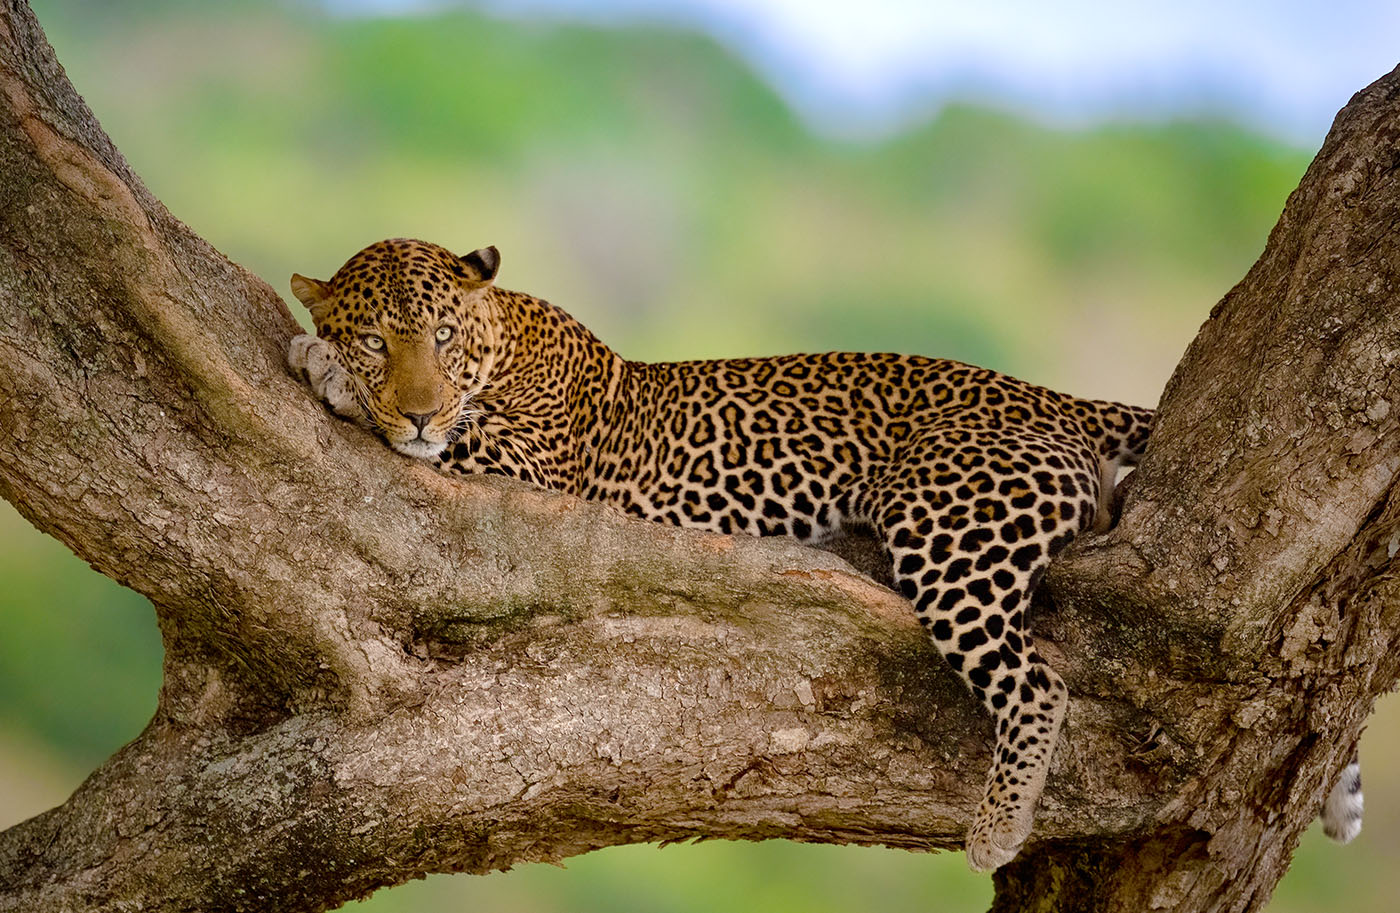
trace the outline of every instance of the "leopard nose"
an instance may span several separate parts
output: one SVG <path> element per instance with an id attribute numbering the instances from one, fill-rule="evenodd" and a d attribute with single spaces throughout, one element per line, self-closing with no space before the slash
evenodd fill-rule
<path id="1" fill-rule="evenodd" d="M 437 409 L 430 412 L 420 413 L 402 412 L 415 426 L 421 432 L 432 418 L 436 416 L 441 410 Z"/>

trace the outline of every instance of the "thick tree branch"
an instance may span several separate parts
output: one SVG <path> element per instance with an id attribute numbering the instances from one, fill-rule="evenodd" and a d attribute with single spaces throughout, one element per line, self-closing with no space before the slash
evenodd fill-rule
<path id="1" fill-rule="evenodd" d="M 1149 457 L 1128 496 L 1118 528 L 1053 568 L 1049 589 L 1067 614 L 1097 601 L 1106 612 L 1075 614 L 1075 624 L 1054 627 L 1075 656 L 1098 655 L 1108 643 L 1083 639 L 1091 633 L 1119 643 L 1110 653 L 1130 663 L 1071 680 L 1073 688 L 1125 696 L 1151 721 L 1153 748 L 1172 758 L 1180 781 L 1148 844 L 1046 850 L 999 874 L 999 909 L 1016 909 L 1036 891 L 1052 905 L 1092 895 L 1085 908 L 1243 910 L 1262 907 L 1363 725 L 1376 696 L 1393 688 L 1399 674 L 1400 594 L 1394 576 L 1400 531 L 1395 405 L 1400 394 L 1400 313 L 1394 305 L 1400 259 L 1400 147 L 1400 76 L 1398 69 L 1352 98 L 1289 202 L 1259 261 L 1213 311 L 1165 391 Z"/>
<path id="2" fill-rule="evenodd" d="M 144 910 L 318 909 L 428 871 L 480 871 L 622 843 L 712 835 L 956 847 L 980 790 L 991 728 L 918 631 L 905 602 L 829 555 L 782 542 L 686 532 L 626 519 L 603 507 L 497 480 L 442 478 L 326 414 L 285 372 L 281 356 L 296 325 L 275 294 L 198 239 L 146 192 L 67 83 L 27 8 L 8 0 L 0 11 L 0 495 L 103 572 L 153 599 L 167 647 L 166 676 L 154 721 L 61 807 L 0 834 L 0 910 L 110 909 L 139 900 Z M 1390 570 L 1400 525 L 1394 482 L 1399 318 L 1391 304 L 1400 198 L 1393 171 L 1400 112 L 1392 73 L 1347 108 L 1252 273 L 1216 310 L 1167 391 L 1159 431 L 1114 534 L 1085 543 L 1056 568 L 1037 630 L 1077 697 L 1030 851 L 998 877 L 1003 909 L 1080 884 L 1083 909 L 1254 909 L 1263 901 L 1353 743 L 1374 696 L 1395 682 L 1397 628 Z"/>

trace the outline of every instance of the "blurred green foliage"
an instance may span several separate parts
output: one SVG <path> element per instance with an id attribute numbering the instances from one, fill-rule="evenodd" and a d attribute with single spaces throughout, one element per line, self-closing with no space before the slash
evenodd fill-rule
<path id="1" fill-rule="evenodd" d="M 48 0 L 37 8 L 77 86 L 157 195 L 201 233 L 282 290 L 291 271 L 327 276 L 358 247 L 389 234 L 423 237 L 466 250 L 495 242 L 505 254 L 502 283 L 543 295 L 568 308 L 626 354 L 646 358 L 699 357 L 812 348 L 893 348 L 963 358 L 1085 394 L 1152 400 L 1201 316 L 1250 263 L 1306 162 L 1306 155 L 1226 123 L 1112 124 L 1073 132 L 957 104 L 894 138 L 840 142 L 812 134 L 758 77 L 707 36 L 652 27 L 614 28 L 497 20 L 466 10 L 406 19 L 329 18 L 308 7 L 265 2 L 161 7 L 157 17 L 142 3 L 78 4 Z M 1103 358 L 1093 329 L 1104 322 L 1117 326 Z"/>
<path id="2" fill-rule="evenodd" d="M 0 727 L 22 729 L 82 767 L 93 768 L 137 733 L 152 714 L 161 678 L 161 646 L 151 605 L 143 598 L 87 568 L 56 540 L 37 535 L 5 504 L 0 517 Z"/>
<path id="3" fill-rule="evenodd" d="M 633 358 L 698 357 L 827 348 L 890 349 L 962 358 L 1085 395 L 1151 403 L 1209 307 L 1251 264 L 1309 156 L 1225 122 L 1117 123 L 1070 131 L 958 104 L 894 137 L 841 142 L 811 133 L 764 82 L 709 37 L 654 27 L 601 28 L 546 21 L 503 21 L 466 10 L 405 19 L 328 17 L 313 5 L 258 0 L 236 4 L 35 0 L 34 6 L 72 80 L 153 192 L 200 233 L 283 291 L 292 270 L 325 277 L 360 246 L 384 236 L 419 236 L 465 250 L 495 242 L 504 252 L 503 284 L 551 297 Z M 101 578 L 5 509 L 0 531 L 0 812 L 30 813 L 63 797 L 31 768 L 59 764 L 67 789 L 150 718 L 159 684 L 159 640 L 149 603 Z M 656 911 L 978 910 L 990 899 L 990 882 L 967 874 L 960 857 L 773 843 L 626 848 L 485 878 L 436 878 L 379 894 L 357 910 Z M 1391 910 L 1385 883 L 1360 876 L 1386 852 L 1385 844 L 1339 852 L 1310 838 L 1272 910 L 1304 910 L 1346 888 L 1353 910 Z M 1368 821 L 1368 832 L 1400 833 L 1399 812 Z M 1389 773 L 1371 768 L 1372 806 Z"/>

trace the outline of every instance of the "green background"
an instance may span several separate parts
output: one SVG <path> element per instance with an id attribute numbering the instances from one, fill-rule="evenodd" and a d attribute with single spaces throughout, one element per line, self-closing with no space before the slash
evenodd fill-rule
<path id="1" fill-rule="evenodd" d="M 1152 404 L 1212 303 L 1246 272 L 1311 154 L 1222 121 L 1114 122 L 1070 131 L 965 104 L 883 139 L 837 140 L 813 133 L 758 76 L 709 37 L 657 27 L 592 27 L 449 12 L 410 18 L 335 18 L 302 3 L 34 2 L 67 73 L 137 171 L 178 217 L 285 294 L 292 270 L 326 278 L 356 249 L 383 236 L 419 236 L 463 251 L 494 243 L 503 251 L 502 284 L 550 298 L 632 358 L 704 357 L 832 348 L 909 351 L 968 360 L 1081 395 Z M 91 768 L 139 731 L 154 709 L 162 648 L 149 603 L 99 576 L 0 504 L 0 827 L 61 802 Z M 773 843 L 622 848 L 486 877 L 438 877 L 384 892 L 352 910 L 374 911 L 854 911 L 981 910 L 990 899 L 990 880 L 967 873 L 961 855 Z M 1365 739 L 1367 830 L 1351 848 L 1330 846 L 1314 827 L 1269 909 L 1275 913 L 1330 908 L 1393 913 L 1400 829 L 1400 775 L 1381 761 L 1400 746 L 1400 704 L 1383 702 Z"/>

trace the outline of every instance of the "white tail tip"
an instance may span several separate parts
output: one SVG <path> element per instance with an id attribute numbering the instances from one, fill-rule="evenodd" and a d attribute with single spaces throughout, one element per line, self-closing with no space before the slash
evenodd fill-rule
<path id="1" fill-rule="evenodd" d="M 1361 832 L 1364 806 L 1359 762 L 1353 761 L 1344 768 L 1341 775 L 1329 794 L 1321 814 L 1325 834 L 1333 840 L 1346 845 Z"/>

